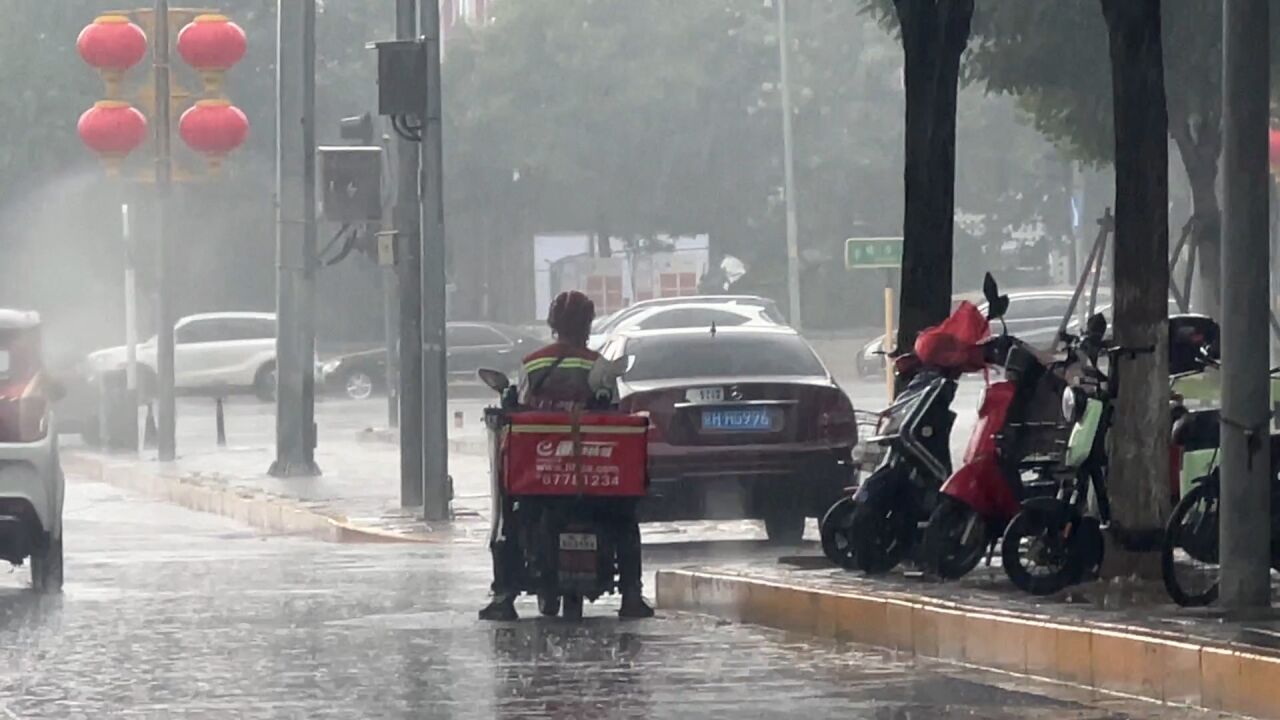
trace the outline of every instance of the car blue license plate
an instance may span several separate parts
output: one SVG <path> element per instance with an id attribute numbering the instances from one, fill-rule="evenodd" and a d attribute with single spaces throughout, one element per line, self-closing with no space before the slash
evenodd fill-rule
<path id="1" fill-rule="evenodd" d="M 702 414 L 702 429 L 709 431 L 734 432 L 738 431 L 751 432 L 770 431 L 774 429 L 774 417 L 766 408 L 753 408 L 751 409 L 703 409 Z"/>

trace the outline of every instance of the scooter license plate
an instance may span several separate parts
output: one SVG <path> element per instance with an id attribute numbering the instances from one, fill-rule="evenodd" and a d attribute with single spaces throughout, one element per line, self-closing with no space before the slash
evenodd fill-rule
<path id="1" fill-rule="evenodd" d="M 559 536 L 559 549 L 569 551 L 597 551 L 597 536 L 592 533 L 561 533 Z"/>

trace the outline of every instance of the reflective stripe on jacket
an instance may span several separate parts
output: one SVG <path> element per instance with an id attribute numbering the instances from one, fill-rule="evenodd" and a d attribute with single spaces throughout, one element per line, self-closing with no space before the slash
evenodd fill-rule
<path id="1" fill-rule="evenodd" d="M 564 409 L 584 405 L 591 400 L 590 371 L 599 358 L 598 354 L 584 347 L 554 343 L 531 354 L 524 359 L 520 389 L 520 404 L 539 409 Z"/>

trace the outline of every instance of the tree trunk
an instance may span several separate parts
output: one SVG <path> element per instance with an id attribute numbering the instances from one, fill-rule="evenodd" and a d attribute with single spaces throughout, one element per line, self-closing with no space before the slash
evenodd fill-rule
<path id="1" fill-rule="evenodd" d="M 899 308 L 898 347 L 910 348 L 920 331 L 942 321 L 950 312 L 952 285 L 955 163 L 956 107 L 960 57 L 968 42 L 974 6 L 973 0 L 895 0 L 905 57 L 904 70 L 906 92 L 903 251 Z"/>
<path id="2" fill-rule="evenodd" d="M 1118 552 L 1109 552 L 1108 574 L 1150 576 L 1156 569 L 1152 554 L 1142 559 L 1124 550 L 1149 552 L 1157 549 L 1169 503 L 1167 310 L 1168 266 L 1151 258 L 1168 258 L 1168 119 L 1163 75 L 1160 0 L 1100 0 L 1110 35 L 1115 115 L 1116 220 L 1114 300 L 1114 342 L 1132 352 L 1119 352 L 1109 371 L 1118 388 L 1111 437 L 1109 484 L 1113 504 L 1112 535 Z"/>
<path id="3" fill-rule="evenodd" d="M 1170 121 L 1171 131 L 1188 177 L 1193 204 L 1190 246 L 1197 254 L 1197 274 L 1200 291 L 1195 303 L 1197 311 L 1221 321 L 1221 212 L 1216 186 L 1221 145 L 1221 131 L 1218 113 L 1203 119 L 1196 133 L 1187 121 Z"/>

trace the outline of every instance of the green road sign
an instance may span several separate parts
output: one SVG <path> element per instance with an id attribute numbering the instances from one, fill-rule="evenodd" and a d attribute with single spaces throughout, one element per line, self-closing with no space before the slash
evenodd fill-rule
<path id="1" fill-rule="evenodd" d="M 847 269 L 886 268 L 896 268 L 901 266 L 903 238 L 899 237 L 880 237 L 876 238 L 847 238 L 845 246 L 845 263 Z"/>

